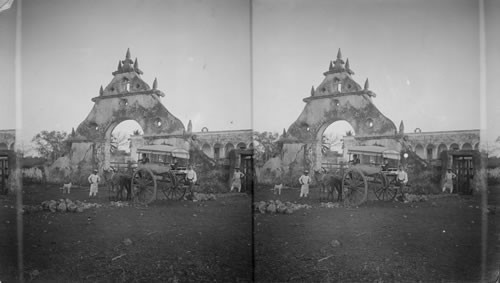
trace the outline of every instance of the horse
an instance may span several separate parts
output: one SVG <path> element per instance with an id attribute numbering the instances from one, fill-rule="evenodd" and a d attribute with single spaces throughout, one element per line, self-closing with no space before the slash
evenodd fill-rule
<path id="1" fill-rule="evenodd" d="M 320 170 L 314 170 L 314 177 L 320 188 L 320 200 L 324 200 L 329 201 L 329 200 L 334 201 L 334 191 L 338 192 L 337 193 L 337 201 L 340 202 L 342 201 L 342 177 L 335 173 L 327 172 L 325 168 L 321 168 Z M 326 193 L 326 198 L 325 196 Z"/>
<path id="2" fill-rule="evenodd" d="M 112 168 L 109 170 L 105 171 L 104 177 L 108 186 L 108 190 L 109 200 L 123 200 L 124 198 L 123 194 L 125 189 L 127 191 L 127 195 L 125 199 L 127 200 L 131 200 L 131 177 L 125 174 L 117 172 Z"/>

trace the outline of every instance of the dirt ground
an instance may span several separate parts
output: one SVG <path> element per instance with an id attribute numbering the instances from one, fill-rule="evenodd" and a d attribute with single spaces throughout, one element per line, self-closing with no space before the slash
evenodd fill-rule
<path id="1" fill-rule="evenodd" d="M 214 201 L 197 202 L 187 201 L 158 201 L 149 206 L 110 207 L 107 194 L 101 192 L 98 199 L 88 199 L 88 188 L 73 188 L 69 198 L 73 200 L 101 203 L 103 207 L 88 209 L 81 213 L 61 213 L 39 212 L 23 215 L 23 241 L 24 277 L 25 281 L 44 282 L 50 281 L 55 282 L 169 282 L 250 282 L 252 278 L 252 239 L 251 198 L 244 194 L 235 194 L 223 196 Z M 16 266 L 17 261 L 15 200 L 13 196 L 1 196 L 0 201 L 1 218 L 0 277 L 1 282 L 14 282 L 18 280 Z M 23 200 L 25 204 L 39 204 L 45 200 L 66 198 L 56 186 L 31 185 L 24 188 Z"/>
<path id="2" fill-rule="evenodd" d="M 370 201 L 357 208 L 327 208 L 319 207 L 318 196 L 314 188 L 309 199 L 299 199 L 299 189 L 285 189 L 280 196 L 274 195 L 268 187 L 260 187 L 255 196 L 255 201 L 275 199 L 313 205 L 311 209 L 300 209 L 289 215 L 283 214 L 276 215 L 255 213 L 254 217 L 255 237 L 255 281 L 260 282 L 431 282 L 477 282 L 481 280 L 482 264 L 482 215 L 480 196 L 438 196 L 426 202 L 410 203 Z M 484 267 L 487 281 L 500 267 L 498 259 L 500 250 L 499 241 L 500 234 L 495 224 L 499 223 L 500 210 L 496 214 L 489 213 L 486 221 L 488 229 L 487 263 Z M 492 187 L 489 196 L 490 204 L 498 205 L 500 187 Z"/>
<path id="3" fill-rule="evenodd" d="M 425 202 L 409 203 L 370 201 L 357 208 L 320 208 L 317 192 L 313 189 L 309 199 L 299 200 L 299 189 L 284 189 L 281 196 L 274 195 L 267 186 L 258 186 L 252 199 L 244 194 L 223 194 L 215 201 L 198 202 L 182 201 L 158 201 L 149 206 L 112 207 L 102 189 L 98 200 L 88 200 L 88 188 L 73 188 L 70 199 L 104 204 L 99 208 L 93 208 L 80 213 L 61 213 L 39 212 L 23 215 L 23 243 L 24 277 L 26 281 L 42 282 L 268 282 L 479 282 L 483 271 L 488 279 L 498 270 L 500 246 L 498 226 L 500 211 L 483 215 L 479 196 L 455 196 L 437 197 Z M 16 267 L 17 261 L 15 200 L 13 196 L 0 196 L 0 281 L 13 283 L 18 280 Z M 272 199 L 310 204 L 312 208 L 299 210 L 289 215 L 251 214 L 251 201 Z M 24 188 L 24 204 L 38 204 L 42 201 L 64 197 L 56 186 L 31 185 Z M 500 187 L 491 187 L 489 197 L 490 204 L 499 207 Z M 487 245 L 482 245 L 482 230 L 487 227 Z M 482 251 L 485 247 L 486 264 L 482 265 Z M 484 228 L 481 220 L 487 215 Z"/>

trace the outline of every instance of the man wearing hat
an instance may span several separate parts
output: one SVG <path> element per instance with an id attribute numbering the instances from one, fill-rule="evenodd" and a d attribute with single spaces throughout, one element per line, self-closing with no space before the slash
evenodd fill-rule
<path id="1" fill-rule="evenodd" d="M 245 176 L 244 173 L 243 173 L 239 171 L 239 167 L 235 167 L 235 171 L 232 178 L 232 182 L 230 190 L 231 193 L 235 187 L 236 188 L 238 189 L 238 192 L 241 192 L 241 179 Z"/>
<path id="2" fill-rule="evenodd" d="M 98 183 L 100 182 L 100 178 L 98 174 L 98 170 L 96 169 L 95 168 L 93 172 L 88 178 L 88 180 L 90 184 L 90 190 L 89 197 L 95 196 L 96 197 L 97 197 L 98 187 Z"/>
<path id="3" fill-rule="evenodd" d="M 299 182 L 301 185 L 300 198 L 304 197 L 303 196 L 307 198 L 308 197 L 309 189 L 309 185 L 311 182 L 311 178 L 308 176 L 309 172 L 308 170 L 304 170 L 304 174 L 299 178 Z"/>
<path id="4" fill-rule="evenodd" d="M 442 188 L 443 194 L 448 188 L 450 191 L 450 193 L 453 193 L 453 179 L 456 178 L 456 174 L 452 172 L 451 168 L 448 168 L 446 173 L 445 173 L 443 189 Z"/>

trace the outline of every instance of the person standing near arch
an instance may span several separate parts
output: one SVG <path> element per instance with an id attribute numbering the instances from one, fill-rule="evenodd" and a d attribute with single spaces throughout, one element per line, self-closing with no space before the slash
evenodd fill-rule
<path id="1" fill-rule="evenodd" d="M 456 174 L 452 172 L 451 168 L 448 168 L 444 178 L 444 183 L 442 191 L 444 193 L 446 192 L 446 188 L 450 190 L 450 194 L 453 193 L 453 179 L 456 178 Z"/>
<path id="2" fill-rule="evenodd" d="M 236 187 L 238 190 L 238 192 L 241 192 L 241 188 L 242 184 L 241 185 L 241 180 L 245 175 L 245 174 L 239 171 L 239 167 L 236 167 L 232 178 L 232 182 L 230 190 L 231 193 Z"/>
<path id="3" fill-rule="evenodd" d="M 88 178 L 88 180 L 90 184 L 90 189 L 89 198 L 94 197 L 96 197 L 97 199 L 98 185 L 99 181 L 100 183 L 100 178 L 98 174 L 98 170 L 96 169 L 95 168 L 93 172 Z"/>
<path id="4" fill-rule="evenodd" d="M 301 185 L 301 189 L 299 198 L 305 197 L 306 198 L 308 197 L 309 189 L 309 185 L 311 182 L 311 178 L 308 176 L 309 172 L 308 170 L 304 170 L 304 174 L 299 178 L 299 182 Z"/>

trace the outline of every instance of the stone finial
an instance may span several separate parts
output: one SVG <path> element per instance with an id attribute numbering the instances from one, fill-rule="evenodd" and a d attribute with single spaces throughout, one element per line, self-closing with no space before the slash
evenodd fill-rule
<path id="1" fill-rule="evenodd" d="M 312 86 L 311 91 L 311 96 L 315 96 L 314 95 L 315 89 L 314 91 L 314 86 Z"/>
<path id="2" fill-rule="evenodd" d="M 329 66 L 329 71 L 332 71 L 334 67 L 333 68 L 333 63 L 334 62 L 330 61 Z"/>
<path id="3" fill-rule="evenodd" d="M 119 60 L 118 67 L 117 66 L 117 71 L 121 71 L 122 69 L 122 64 L 121 60 Z"/>
<path id="4" fill-rule="evenodd" d="M 190 133 L 192 132 L 192 122 L 193 121 L 189 120 L 187 128 L 187 132 Z"/>
<path id="5" fill-rule="evenodd" d="M 282 137 L 286 137 L 287 135 L 286 130 L 287 129 L 283 128 Z"/>
<path id="6" fill-rule="evenodd" d="M 129 59 L 129 61 L 131 57 L 130 53 L 130 49 L 128 47 L 126 54 L 126 59 Z"/>
<path id="7" fill-rule="evenodd" d="M 399 128 L 399 134 L 404 134 L 404 125 L 403 120 L 401 120 Z"/>
<path id="8" fill-rule="evenodd" d="M 354 73 L 350 68 L 349 60 L 347 57 L 346 61 L 345 66 L 346 71 L 351 75 L 355 74 Z"/>
<path id="9" fill-rule="evenodd" d="M 364 85 L 364 90 L 368 90 L 369 88 L 369 82 L 368 78 L 367 78 Z"/>
<path id="10" fill-rule="evenodd" d="M 156 77 L 153 83 L 153 87 L 152 85 L 153 90 L 156 90 L 158 85 L 157 80 L 157 79 Z"/>
<path id="11" fill-rule="evenodd" d="M 100 95 L 103 95 L 104 91 L 103 92 L 103 87 L 101 84 L 99 92 Z"/>
<path id="12" fill-rule="evenodd" d="M 340 49 L 340 47 L 337 54 L 337 59 L 333 62 L 333 66 L 329 71 L 332 73 L 340 73 L 345 71 L 344 65 L 344 61 L 342 59 L 342 55 Z"/>
<path id="13" fill-rule="evenodd" d="M 138 64 L 138 60 L 136 57 L 134 63 L 133 67 L 134 71 L 138 73 L 139 74 L 143 74 L 143 73 L 139 68 Z"/>
<path id="14" fill-rule="evenodd" d="M 75 137 L 76 133 L 75 132 L 74 126 L 72 129 L 71 136 L 74 137 Z"/>

